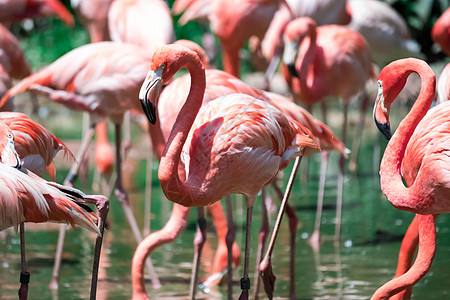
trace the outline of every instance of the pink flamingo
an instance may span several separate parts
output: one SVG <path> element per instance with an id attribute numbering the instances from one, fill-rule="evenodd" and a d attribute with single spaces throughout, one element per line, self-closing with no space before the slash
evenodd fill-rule
<path id="1" fill-rule="evenodd" d="M 432 71 L 426 63 L 417 59 L 410 58 L 395 61 L 384 68 L 381 72 L 378 79 L 378 93 L 374 109 L 374 118 L 378 128 L 386 137 L 391 138 L 389 122 L 390 106 L 404 86 L 407 78 L 413 72 L 418 73 L 422 81 L 420 94 L 410 112 L 400 124 L 387 146 L 380 168 L 380 181 L 383 192 L 394 207 L 416 213 L 415 219 L 418 224 L 419 244 L 419 250 L 414 264 L 405 274 L 390 281 L 378 289 L 371 299 L 386 299 L 405 289 L 410 288 L 416 283 L 428 272 L 435 254 L 436 244 L 435 218 L 441 213 L 450 212 L 449 198 L 450 186 L 446 173 L 450 170 L 448 156 L 450 149 L 449 141 L 450 125 L 448 118 L 450 111 L 450 102 L 447 101 L 427 111 L 435 97 L 435 77 Z M 405 180 L 408 187 L 403 186 L 402 174 Z"/>
<path id="2" fill-rule="evenodd" d="M 327 96 L 337 96 L 343 99 L 343 110 L 342 141 L 345 145 L 346 140 L 347 118 L 348 107 L 351 99 L 364 88 L 367 81 L 375 76 L 371 62 L 370 51 L 366 41 L 359 33 L 344 26 L 334 25 L 325 25 L 317 27 L 316 22 L 309 18 L 305 17 L 293 20 L 288 24 L 284 33 L 285 45 L 283 60 L 289 70 L 284 72 L 285 77 L 295 98 L 310 106 L 321 101 Z M 337 207 L 336 218 L 335 244 L 339 244 L 340 232 L 343 188 L 343 176 L 345 163 L 343 154 L 340 160 L 340 170 L 338 176 Z M 316 222 L 316 226 L 310 241 L 313 245 L 318 245 L 320 238 L 320 229 L 317 225 L 321 222 Z M 363 110 L 367 107 L 368 98 L 366 94 L 362 104 Z M 322 103 L 323 116 L 325 117 L 325 104 Z M 322 164 L 328 159 L 324 154 Z M 341 79 L 345 75 L 345 84 Z"/>
<path id="3" fill-rule="evenodd" d="M 448 8 L 439 18 L 435 23 L 433 26 L 431 33 L 432 40 L 440 46 L 442 50 L 446 55 L 450 56 L 450 30 L 449 32 L 450 26 L 450 8 Z"/>
<path id="4" fill-rule="evenodd" d="M 109 36 L 108 23 L 108 14 L 111 4 L 114 0 L 79 0 L 77 1 L 71 1 L 72 5 L 78 16 L 81 22 L 88 30 L 91 42 L 97 42 L 106 41 L 110 40 Z"/>
<path id="5" fill-rule="evenodd" d="M 444 103 L 442 102 L 450 100 L 450 63 L 448 63 L 442 71 L 439 78 L 437 85 L 437 93 L 438 95 L 437 100 L 437 104 Z"/>
<path id="6" fill-rule="evenodd" d="M 11 78 L 17 79 L 21 79 L 31 74 L 31 68 L 25 58 L 19 42 L 15 36 L 4 26 L 0 23 L 0 49 L 2 50 L 2 54 L 0 57 L 0 63 Z"/>
<path id="7" fill-rule="evenodd" d="M 18 21 L 28 18 L 33 18 L 45 15 L 55 15 L 65 22 L 68 26 L 72 27 L 74 24 L 74 20 L 72 15 L 67 9 L 60 1 L 56 0 L 5 0 L 0 3 L 0 23 L 6 23 Z"/>
<path id="8" fill-rule="evenodd" d="M 400 14 L 387 3 L 374 0 L 367 0 L 363 2 L 355 0 L 349 0 L 348 5 L 352 15 L 351 21 L 348 25 L 349 28 L 359 32 L 365 37 L 369 45 L 371 51 L 372 59 L 378 66 L 382 67 L 394 60 L 411 56 L 416 57 L 421 56 L 420 51 L 420 46 L 416 41 L 412 39 L 406 22 Z"/>
<path id="9" fill-rule="evenodd" d="M 152 53 L 159 47 L 173 42 L 175 36 L 173 26 L 172 18 L 168 7 L 165 1 L 159 0 L 115 0 L 111 5 L 108 16 L 108 23 L 111 40 L 130 43 L 143 47 Z M 148 21 L 158 26 L 141 26 Z"/>
<path id="10" fill-rule="evenodd" d="M 60 148 L 67 151 L 63 144 L 43 127 L 33 121 L 21 113 L 1 113 L 0 134 L 3 138 L 0 146 L 2 153 L 0 168 L 0 179 L 3 183 L 0 190 L 3 208 L 0 217 L 0 230 L 13 226 L 17 228 L 20 223 L 22 261 L 21 286 L 19 290 L 19 299 L 26 299 L 28 294 L 28 284 L 30 276 L 27 270 L 25 257 L 24 222 L 40 222 L 53 221 L 71 224 L 73 228 L 77 224 L 98 234 L 95 251 L 94 264 L 91 285 L 91 297 L 95 298 L 97 281 L 98 265 L 100 254 L 104 223 L 107 215 L 109 204 L 108 199 L 103 196 L 88 196 L 77 190 L 44 180 L 25 169 L 26 165 L 39 172 L 43 170 L 42 165 L 47 165 L 47 169 L 54 178 L 53 157 Z M 99 211 L 98 218 L 83 206 L 84 203 L 91 203 L 96 205 Z M 14 138 L 16 134 L 18 155 L 14 147 Z M 11 168 L 3 163 L 16 164 L 15 168 Z M 23 165 L 18 161 L 19 156 L 24 161 Z M 95 221 L 99 222 L 96 227 Z M 15 169 L 19 168 L 22 172 Z"/>
<path id="11" fill-rule="evenodd" d="M 142 238 L 129 204 L 128 196 L 122 185 L 121 166 L 121 152 L 120 148 L 121 134 L 121 123 L 124 112 L 129 109 L 139 109 L 138 105 L 134 100 L 145 77 L 146 69 L 142 62 L 149 61 L 151 56 L 144 50 L 133 45 L 110 42 L 102 42 L 87 45 L 74 49 L 43 69 L 24 79 L 7 92 L 0 102 L 0 108 L 9 97 L 28 90 L 40 92 L 46 95 L 53 100 L 62 104 L 72 109 L 85 111 L 91 113 L 93 124 L 83 138 L 81 148 L 76 160 L 66 178 L 66 184 L 73 184 L 79 166 L 79 162 L 83 160 L 93 134 L 96 121 L 109 116 L 115 125 L 116 141 L 116 159 L 117 177 L 115 193 L 123 208 L 137 241 L 141 242 Z M 154 284 L 159 285 L 156 279 Z"/>
<path id="12" fill-rule="evenodd" d="M 252 210 L 258 191 L 272 179 L 280 169 L 286 167 L 292 158 L 301 154 L 305 147 L 318 147 L 317 142 L 307 134 L 308 131 L 295 121 L 289 120 L 276 109 L 265 102 L 244 94 L 234 94 L 216 99 L 201 108 L 206 83 L 204 69 L 199 57 L 193 52 L 183 47 L 160 47 L 152 59 L 149 73 L 143 85 L 140 93 L 143 109 L 151 123 L 156 123 L 156 100 L 162 84 L 173 76 L 178 69 L 186 67 L 191 75 L 191 90 L 170 135 L 160 163 L 159 178 L 164 192 L 170 201 L 186 206 L 204 206 L 215 202 L 232 192 L 245 194 L 247 207 L 247 226 L 244 277 L 241 281 L 243 290 L 241 298 L 248 298 L 249 281 L 248 277 L 249 247 Z M 146 245 L 143 243 L 137 248 L 132 265 L 142 269 L 142 264 L 137 259 L 148 254 Z M 186 142 L 184 158 L 186 169 L 186 180 L 182 180 L 178 175 L 179 159 Z M 272 153 L 264 158 L 265 168 L 258 164 L 246 165 L 259 158 L 259 150 L 263 153 L 268 150 Z M 142 290 L 136 290 L 136 296 L 145 297 L 145 286 L 140 278 Z M 241 135 L 240 131 L 251 124 L 253 133 Z M 255 154 L 248 156 L 241 150 L 254 148 Z M 209 167 L 202 166 L 200 162 L 204 161 L 210 159 Z M 245 178 L 251 178 L 255 179 L 250 184 L 244 184 Z M 221 138 L 227 135 L 232 139 L 229 143 Z M 254 167 L 263 168 L 253 175 Z M 283 155 L 287 149 L 292 149 L 291 153 Z M 273 117 L 269 120 L 265 118 L 266 113 Z M 235 173 L 233 180 L 227 172 Z M 237 167 L 240 172 L 230 172 Z M 278 147 L 273 149 L 275 140 Z M 271 123 L 273 127 L 265 127 Z M 197 122 L 193 122 L 197 115 Z M 259 125 L 263 131 L 259 131 Z"/>

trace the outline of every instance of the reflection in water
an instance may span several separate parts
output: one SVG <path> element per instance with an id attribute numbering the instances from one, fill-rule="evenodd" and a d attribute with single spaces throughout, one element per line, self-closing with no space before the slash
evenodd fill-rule
<path id="1" fill-rule="evenodd" d="M 379 187 L 378 171 L 373 169 L 374 143 L 369 144 L 363 139 L 361 157 L 370 157 L 370 159 L 361 159 L 357 175 L 346 175 L 345 180 L 341 247 L 336 248 L 328 237 L 334 234 L 335 208 L 335 191 L 337 168 L 330 161 L 325 193 L 322 229 L 324 239 L 318 252 L 314 252 L 307 242 L 314 228 L 315 204 L 319 174 L 319 156 L 311 157 L 307 184 L 295 185 L 290 202 L 295 209 L 299 220 L 299 226 L 296 241 L 296 291 L 298 299 L 368 299 L 377 288 L 393 277 L 402 235 L 413 218 L 413 214 L 402 212 L 392 207 L 381 193 Z M 29 290 L 30 295 L 39 295 L 38 299 L 76 299 L 88 297 L 94 245 L 93 240 L 84 230 L 68 231 L 62 264 L 60 289 L 53 295 L 47 284 L 50 280 L 58 228 L 50 224 L 44 228 L 27 223 L 27 255 L 30 263 L 31 279 Z M 109 227 L 105 234 L 100 265 L 98 299 L 131 299 L 131 260 L 136 246 L 135 241 L 117 201 L 113 198 L 108 219 Z M 196 218 L 194 213 L 187 228 L 174 243 L 160 247 L 151 256 L 163 285 L 160 290 L 153 290 L 148 279 L 147 286 L 151 299 L 186 299 L 189 291 L 189 281 L 191 272 Z M 439 246 L 430 273 L 414 288 L 414 299 L 448 299 L 450 294 L 450 255 L 450 224 L 448 215 L 442 215 L 437 221 Z M 9 230 L 0 234 L 0 299 L 16 299 L 20 266 L 19 234 Z M 289 294 L 289 226 L 284 218 L 273 256 L 273 270 L 277 277 L 274 293 L 276 297 L 287 298 Z M 164 199 L 157 180 L 156 164 L 153 176 L 152 231 L 160 229 L 169 218 L 172 204 Z M 145 163 L 140 163 L 137 167 L 130 193 L 130 199 L 139 224 L 143 225 Z M 208 233 L 200 268 L 200 281 L 211 275 L 211 267 L 217 243 L 217 237 L 208 219 Z M 224 299 L 226 278 L 217 278 L 218 285 L 211 285 L 198 289 L 198 299 Z M 237 243 L 242 247 L 244 241 L 242 233 L 245 225 L 242 200 L 233 199 Z M 255 207 L 254 223 L 252 236 L 257 237 L 261 222 L 259 202 Z M 239 295 L 239 278 L 235 277 L 233 294 Z M 276 215 L 269 209 L 271 229 Z M 252 238 L 252 249 L 257 249 L 257 238 Z M 268 192 L 279 206 L 273 191 L 269 187 Z M 254 270 L 255 262 L 253 258 L 249 267 Z M 330 160 L 337 160 L 336 156 L 331 155 Z M 260 290 L 260 299 L 266 299 Z M 239 275 L 239 268 L 233 271 Z M 88 187 L 78 186 L 88 191 Z"/>

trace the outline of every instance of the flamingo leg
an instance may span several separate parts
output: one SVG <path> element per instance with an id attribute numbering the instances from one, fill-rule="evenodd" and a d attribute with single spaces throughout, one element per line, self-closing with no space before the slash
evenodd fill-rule
<path id="1" fill-rule="evenodd" d="M 296 239 L 298 223 L 298 219 L 293 208 L 287 202 L 285 210 L 287 216 L 289 220 L 290 236 L 290 299 L 296 299 L 295 292 L 295 265 Z M 271 184 L 278 196 L 281 201 L 284 196 L 281 190 L 277 184 L 273 180 Z"/>
<path id="2" fill-rule="evenodd" d="M 84 160 L 91 141 L 95 131 L 95 124 L 93 123 L 92 122 L 88 130 L 84 135 L 82 140 L 80 148 L 77 154 L 75 162 L 72 165 L 70 170 L 65 179 L 64 184 L 64 185 L 72 187 L 78 173 L 81 164 Z"/>
<path id="3" fill-rule="evenodd" d="M 320 237 L 320 228 L 323 209 L 324 192 L 325 188 L 326 178 L 327 162 L 328 164 L 329 152 L 327 151 L 321 151 L 321 166 L 319 184 L 316 213 L 314 231 L 309 239 L 309 243 L 314 251 L 316 252 L 319 250 L 321 238 Z"/>
<path id="4" fill-rule="evenodd" d="M 93 268 L 91 282 L 90 300 L 95 300 L 96 296 L 98 277 L 98 272 L 100 260 L 101 250 L 103 238 L 105 224 L 108 212 L 109 212 L 109 200 L 105 197 L 97 197 L 89 199 L 87 196 L 86 200 L 93 200 L 92 203 L 94 203 L 97 207 L 99 217 L 98 221 L 98 225 L 100 232 L 100 236 L 97 236 L 94 251 L 94 255 Z"/>
<path id="5" fill-rule="evenodd" d="M 262 190 L 261 201 L 262 223 L 259 235 L 257 254 L 255 268 L 255 281 L 253 287 L 254 291 L 253 292 L 253 299 L 258 300 L 258 293 L 260 285 L 260 277 L 259 279 L 260 273 L 259 264 L 261 263 L 262 257 L 262 253 L 264 250 L 269 228 L 269 223 L 266 202 L 266 190 L 264 187 Z"/>
<path id="6" fill-rule="evenodd" d="M 419 233 L 417 217 L 415 217 L 412 221 L 408 228 L 402 241 L 399 253 L 397 268 L 394 278 L 399 277 L 404 274 L 410 269 L 419 241 Z M 407 300 L 411 299 L 412 291 L 412 286 L 411 286 L 390 297 L 390 300 Z M 435 219 L 439 216 L 438 214 L 434 215 Z"/>
<path id="7" fill-rule="evenodd" d="M 142 236 L 133 213 L 129 204 L 128 196 L 124 188 L 122 183 L 121 160 L 121 123 L 115 125 L 115 132 L 116 154 L 116 162 L 117 176 L 115 188 L 115 193 L 119 202 L 122 204 L 122 208 L 138 244 L 142 241 Z M 147 268 L 152 279 L 152 284 L 155 289 L 161 287 L 161 284 L 152 264 L 152 263 L 149 257 L 146 262 Z"/>
<path id="8" fill-rule="evenodd" d="M 245 250 L 244 265 L 244 273 L 243 277 L 240 282 L 241 284 L 241 289 L 242 291 L 239 300 L 248 300 L 250 287 L 249 270 L 250 246 L 251 234 L 251 227 L 253 207 L 247 207 L 246 224 Z"/>
<path id="9" fill-rule="evenodd" d="M 193 263 L 191 279 L 190 286 L 190 299 L 194 300 L 198 283 L 198 276 L 200 263 L 200 259 L 203 247 L 206 241 L 206 223 L 204 207 L 197 207 L 198 215 L 196 234 L 194 240 L 194 250 L 195 250 Z"/>
<path id="10" fill-rule="evenodd" d="M 150 228 L 151 214 L 151 192 L 152 182 L 153 160 L 153 152 L 152 147 L 149 147 L 147 151 L 147 163 L 146 176 L 145 191 L 144 214 L 144 219 L 143 236 L 148 236 L 151 232 Z"/>
<path id="11" fill-rule="evenodd" d="M 413 265 L 406 273 L 399 277 L 393 279 L 386 283 L 375 292 L 371 299 L 372 300 L 387 299 L 401 291 L 414 285 L 428 273 L 435 255 L 436 249 L 436 237 L 435 216 L 431 215 L 420 215 L 416 215 L 419 229 L 419 248 L 417 256 Z"/>
<path id="12" fill-rule="evenodd" d="M 28 296 L 28 284 L 30 280 L 30 274 L 27 270 L 27 266 L 25 248 L 24 224 L 23 222 L 22 222 L 20 225 L 20 232 L 21 254 L 21 268 L 20 281 L 21 285 L 19 291 L 18 290 L 19 299 L 22 300 L 26 300 Z"/>
<path id="13" fill-rule="evenodd" d="M 285 211 L 292 187 L 302 158 L 302 156 L 298 156 L 295 160 L 293 168 L 289 179 L 283 199 L 280 207 L 275 225 L 272 234 L 266 254 L 263 260 L 260 265 L 260 269 L 265 291 L 269 299 L 273 299 L 274 283 L 275 285 L 276 276 L 273 274 L 271 262 L 271 258 L 274 247 L 275 242 L 281 223 L 284 211 Z"/>
<path id="14" fill-rule="evenodd" d="M 338 246 L 340 242 L 341 219 L 342 215 L 343 191 L 344 178 L 345 158 L 341 153 L 339 160 L 339 171 L 337 181 L 337 190 L 336 213 L 336 220 L 335 231 L 334 242 L 335 246 Z M 342 141 L 345 146 L 346 140 L 346 136 L 348 116 L 348 103 L 344 103 L 343 112 L 342 138 Z"/>
<path id="15" fill-rule="evenodd" d="M 95 131 L 95 124 L 92 122 L 88 130 L 84 135 L 82 139 L 80 148 L 77 154 L 75 162 L 72 164 L 71 168 L 64 181 L 64 185 L 72 187 L 78 173 L 81 164 L 84 160 L 91 141 Z M 53 270 L 52 280 L 49 285 L 49 288 L 54 290 L 58 289 L 59 283 L 59 275 L 65 238 L 66 224 L 60 224 L 59 234 L 58 239 L 54 265 Z"/>
<path id="16" fill-rule="evenodd" d="M 228 261 L 227 266 L 228 277 L 227 284 L 228 289 L 227 294 L 227 299 L 230 300 L 232 299 L 233 286 L 232 283 L 232 259 L 233 261 L 232 252 L 232 247 L 234 243 L 235 239 L 235 229 L 233 219 L 231 199 L 230 195 L 226 196 L 227 215 L 228 231 L 226 237 L 226 242 L 228 254 L 227 261 Z"/>
<path id="17" fill-rule="evenodd" d="M 356 173 L 358 154 L 359 156 L 359 150 L 362 137 L 362 132 L 364 128 L 365 120 L 366 113 L 369 105 L 370 100 L 368 95 L 365 91 L 363 94 L 363 99 L 361 103 L 360 116 L 359 122 L 357 126 L 358 130 L 357 130 L 352 143 L 352 147 L 350 160 L 349 165 L 349 170 L 354 173 L 355 171 Z"/>

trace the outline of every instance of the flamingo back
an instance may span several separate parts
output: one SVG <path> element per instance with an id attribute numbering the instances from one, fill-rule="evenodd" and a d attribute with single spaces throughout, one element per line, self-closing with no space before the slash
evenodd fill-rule
<path id="1" fill-rule="evenodd" d="M 254 199 L 261 188 L 270 183 L 279 170 L 285 168 L 294 157 L 302 155 L 305 146 L 319 148 L 318 143 L 309 131 L 299 124 L 289 119 L 277 109 L 266 102 L 244 94 L 231 94 L 211 101 L 202 107 L 190 131 L 182 153 L 182 159 L 186 165 L 187 183 L 199 186 L 202 189 L 214 188 L 214 193 L 219 199 L 229 193 L 242 193 L 249 199 Z M 228 172 L 221 172 L 225 168 Z M 254 204 L 246 203 L 250 206 Z"/>

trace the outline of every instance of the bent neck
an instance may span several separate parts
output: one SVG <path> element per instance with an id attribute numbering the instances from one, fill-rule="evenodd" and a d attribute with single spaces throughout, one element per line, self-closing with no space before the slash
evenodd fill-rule
<path id="1" fill-rule="evenodd" d="M 300 77 L 299 81 L 300 85 L 302 98 L 303 98 L 310 103 L 318 102 L 323 98 L 325 87 L 321 86 L 320 81 L 320 76 L 316 73 L 317 69 L 314 65 L 317 47 L 317 29 L 314 25 L 308 32 L 309 41 L 309 45 L 305 53 L 301 59 L 300 72 L 299 71 Z M 301 46 L 308 40 L 304 38 L 299 46 L 301 51 Z"/>
<path id="2" fill-rule="evenodd" d="M 191 56 L 182 61 L 179 68 L 186 67 L 190 73 L 191 79 L 191 84 L 188 96 L 177 117 L 169 137 L 165 148 L 161 158 L 158 175 L 163 191 L 168 199 L 173 202 L 186 206 L 194 206 L 196 194 L 198 196 L 198 188 L 187 185 L 185 181 L 181 179 L 178 172 L 178 168 L 180 161 L 180 156 L 190 130 L 198 112 L 202 104 L 206 83 L 205 70 L 197 55 L 194 60 Z"/>
<path id="3" fill-rule="evenodd" d="M 136 249 L 132 262 L 132 286 L 133 294 L 132 299 L 135 300 L 148 299 L 145 286 L 144 270 L 146 261 L 150 254 L 157 248 L 162 245 L 173 242 L 187 226 L 189 220 L 190 208 L 174 204 L 171 216 L 165 226 L 160 230 L 151 234 L 140 243 Z"/>
<path id="4" fill-rule="evenodd" d="M 413 185 L 407 188 L 403 183 L 401 173 L 401 165 L 407 145 L 415 129 L 420 121 L 425 115 L 433 100 L 435 93 L 435 77 L 431 70 L 423 64 L 412 64 L 408 67 L 403 69 L 404 74 L 400 76 L 408 77 L 412 72 L 416 72 L 421 78 L 421 89 L 418 97 L 407 116 L 403 119 L 395 133 L 389 142 L 384 154 L 380 167 L 380 182 L 382 190 L 388 199 L 396 208 L 417 213 L 426 213 L 427 206 L 431 201 L 423 201 L 428 199 L 431 193 L 430 186 L 423 185 L 423 180 L 416 179 Z"/>

